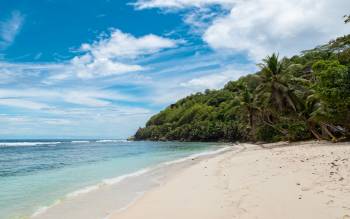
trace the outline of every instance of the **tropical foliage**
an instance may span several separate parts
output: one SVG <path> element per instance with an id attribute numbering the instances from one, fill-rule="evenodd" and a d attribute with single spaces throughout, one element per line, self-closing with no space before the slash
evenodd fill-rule
<path id="1" fill-rule="evenodd" d="M 135 139 L 199 141 L 268 141 L 289 140 L 293 141 L 314 138 L 336 141 L 350 137 L 350 34 L 311 50 L 305 51 L 299 55 L 288 58 L 279 59 L 277 53 L 267 57 L 258 65 L 260 70 L 254 74 L 243 77 L 238 80 L 227 83 L 222 90 L 207 90 L 203 93 L 197 93 L 180 100 L 150 118 L 145 127 L 139 129 L 135 135 Z"/>

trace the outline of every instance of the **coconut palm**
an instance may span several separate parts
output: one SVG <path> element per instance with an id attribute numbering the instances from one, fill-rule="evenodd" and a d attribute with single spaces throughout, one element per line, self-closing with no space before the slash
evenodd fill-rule
<path id="1" fill-rule="evenodd" d="M 284 117 L 284 114 L 292 115 L 292 114 L 296 116 L 301 105 L 300 102 L 294 92 L 289 85 L 294 76 L 290 74 L 285 69 L 282 61 L 280 61 L 277 54 L 273 53 L 272 55 L 265 58 L 262 63 L 257 65 L 261 68 L 259 75 L 261 79 L 260 85 L 256 88 L 255 93 L 255 100 L 259 114 L 260 121 L 278 131 L 284 135 L 288 135 L 288 130 L 277 125 L 280 119 Z"/>
<path id="2" fill-rule="evenodd" d="M 291 110 L 297 112 L 298 103 L 297 99 L 293 92 L 289 87 L 287 83 L 289 75 L 284 74 L 283 64 L 278 58 L 278 54 L 277 56 L 274 52 L 271 56 L 267 56 L 263 61 L 263 63 L 257 65 L 261 68 L 260 76 L 262 79 L 262 84 L 256 88 L 258 98 L 268 98 L 265 103 L 281 112 Z"/>

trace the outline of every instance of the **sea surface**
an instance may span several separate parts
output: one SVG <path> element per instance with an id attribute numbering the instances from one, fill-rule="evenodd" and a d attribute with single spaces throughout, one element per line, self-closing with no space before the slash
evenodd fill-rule
<path id="1" fill-rule="evenodd" d="M 169 164 L 173 162 L 180 162 L 189 157 L 216 151 L 225 146 L 218 143 L 193 143 L 171 142 L 153 142 L 143 141 L 137 142 L 122 140 L 56 140 L 0 140 L 0 219 L 27 218 L 40 213 L 57 202 L 86 193 L 102 184 L 109 184 L 118 183 L 129 176 L 138 175 L 160 164 Z"/>

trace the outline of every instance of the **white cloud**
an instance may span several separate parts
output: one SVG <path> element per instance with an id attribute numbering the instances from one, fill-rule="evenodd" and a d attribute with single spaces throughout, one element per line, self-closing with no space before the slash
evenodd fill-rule
<path id="1" fill-rule="evenodd" d="M 182 42 L 150 34 L 145 36 L 137 37 L 113 29 L 110 34 L 100 38 L 94 42 L 82 45 L 76 57 L 66 61 L 47 63 L 11 63 L 4 61 L 0 63 L 0 108 L 11 114 L 21 111 L 21 115 L 11 115 L 0 117 L 1 135 L 6 136 L 47 136 L 62 137 L 72 136 L 76 137 L 85 136 L 90 138 L 106 136 L 125 137 L 133 134 L 139 126 L 143 126 L 149 116 L 154 113 L 153 108 L 149 109 L 149 101 L 145 105 L 146 100 L 153 89 L 152 85 L 153 79 L 153 73 L 157 73 L 157 67 L 152 65 L 159 59 L 161 53 L 168 53 L 167 48 L 177 47 Z"/>
<path id="2" fill-rule="evenodd" d="M 119 30 L 113 29 L 109 35 L 105 35 L 98 40 L 90 44 L 83 44 L 79 50 L 81 54 L 65 62 L 53 63 L 12 63 L 0 62 L 0 76 L 7 84 L 11 79 L 17 79 L 26 76 L 44 73 L 45 75 L 40 82 L 47 85 L 51 85 L 71 79 L 92 79 L 101 78 L 109 76 L 116 76 L 132 72 L 142 71 L 146 69 L 142 66 L 134 63 L 141 57 L 148 57 L 166 49 L 176 47 L 179 41 L 172 40 L 151 34 L 140 37 L 136 37 L 126 33 L 124 33 Z"/>
<path id="3" fill-rule="evenodd" d="M 75 57 L 71 61 L 71 71 L 73 71 L 81 78 L 90 78 L 104 76 L 114 75 L 143 70 L 142 66 L 134 64 L 126 64 L 125 61 L 129 61 L 129 62 L 138 57 L 155 53 L 167 48 L 172 48 L 176 46 L 176 42 L 172 40 L 151 34 L 137 38 L 129 34 L 124 33 L 116 29 L 111 32 L 110 36 L 102 38 L 98 41 L 91 44 L 83 44 L 80 49 L 85 55 Z"/>
<path id="4" fill-rule="evenodd" d="M 4 114 L 0 114 L 0 122 L 3 123 L 16 123 L 16 124 L 20 123 L 24 123 L 28 121 L 28 119 L 22 116 L 16 116 Z"/>
<path id="5" fill-rule="evenodd" d="M 187 7 L 202 7 L 215 4 L 218 5 L 230 6 L 235 2 L 231 0 L 140 0 L 135 3 L 134 4 L 137 9 L 159 8 L 163 8 L 172 9 L 172 8 L 179 9 Z"/>
<path id="6" fill-rule="evenodd" d="M 0 99 L 0 105 L 4 105 L 13 107 L 26 108 L 24 109 L 39 110 L 47 109 L 51 108 L 49 105 L 42 103 L 29 100 L 8 98 L 6 99 Z"/>
<path id="7" fill-rule="evenodd" d="M 49 106 L 49 105 L 36 102 L 36 100 L 44 101 L 53 105 L 58 101 L 59 102 L 71 103 L 83 106 L 92 107 L 102 107 L 106 106 L 111 105 L 111 101 L 126 100 L 132 101 L 135 99 L 133 97 L 122 95 L 116 92 L 109 92 L 101 90 L 83 89 L 76 88 L 74 89 L 63 89 L 57 90 L 49 89 L 51 90 L 43 89 L 0 89 L 0 105 L 5 105 L 15 107 L 33 109 L 40 110 L 45 109 L 49 109 L 51 110 L 57 108 L 54 106 Z"/>
<path id="8" fill-rule="evenodd" d="M 34 98 L 38 97 L 42 99 L 53 98 L 55 98 L 59 96 L 60 94 L 51 90 L 35 89 L 0 89 L 0 98 L 3 99 L 19 99 L 30 98 Z"/>
<path id="9" fill-rule="evenodd" d="M 111 58 L 120 57 L 128 57 L 135 58 L 141 55 L 150 54 L 155 53 L 165 48 L 171 48 L 176 46 L 175 41 L 161 37 L 151 34 L 147 35 L 137 38 L 130 34 L 124 33 L 117 29 L 112 31 L 109 37 L 100 40 L 91 44 L 84 44 L 80 47 L 82 51 L 91 53 L 95 57 Z"/>
<path id="10" fill-rule="evenodd" d="M 0 62 L 0 84 L 14 82 L 25 81 L 30 79 L 32 83 L 34 78 L 40 78 L 41 74 L 45 74 L 45 77 L 41 77 L 41 82 L 47 85 L 51 85 L 61 81 L 72 79 L 93 79 L 101 77 L 120 75 L 131 72 L 135 72 L 145 70 L 143 66 L 133 63 L 142 56 L 153 55 L 167 48 L 173 48 L 177 46 L 178 41 L 173 40 L 150 34 L 138 38 L 115 29 L 111 31 L 110 35 L 102 37 L 98 40 L 90 44 L 83 44 L 79 50 L 82 54 L 75 57 L 65 62 L 53 63 L 16 63 Z"/>
<path id="11" fill-rule="evenodd" d="M 81 90 L 72 90 L 74 91 L 69 91 L 64 94 L 63 98 L 65 102 L 71 103 L 88 106 L 95 107 L 101 107 L 111 105 L 111 102 L 108 100 L 132 100 L 132 98 L 121 95 L 114 92 L 97 91 Z"/>
<path id="12" fill-rule="evenodd" d="M 207 75 L 195 78 L 188 81 L 180 84 L 181 86 L 198 90 L 211 89 L 218 89 L 223 87 L 228 81 L 237 79 L 241 76 L 247 74 L 247 72 L 243 71 L 237 72 L 239 71 L 230 70 L 229 70 L 222 72 L 218 73 L 214 73 Z"/>
<path id="13" fill-rule="evenodd" d="M 140 65 L 134 65 L 126 64 L 106 58 L 98 57 L 93 57 L 90 53 L 82 56 L 73 58 L 71 62 L 71 68 L 68 68 L 68 70 L 76 73 L 79 78 L 91 78 L 108 76 L 112 75 L 116 75 L 130 72 L 139 71 L 143 69 Z M 64 74 L 59 75 L 50 79 L 64 79 L 68 76 Z"/>
<path id="14" fill-rule="evenodd" d="M 109 105 L 111 103 L 108 101 L 106 101 L 99 99 L 99 97 L 88 95 L 86 93 L 82 92 L 70 92 L 64 99 L 66 102 L 83 105 L 89 106 L 100 107 Z"/>
<path id="15" fill-rule="evenodd" d="M 20 31 L 24 20 L 24 16 L 19 12 L 17 11 L 13 11 L 10 18 L 7 20 L 0 22 L 0 49 L 3 49 L 11 45 L 13 42 L 16 36 L 19 32 Z"/>
<path id="16" fill-rule="evenodd" d="M 36 79 L 37 80 L 41 81 L 43 74 L 48 75 L 56 75 L 60 74 L 66 70 L 66 65 L 63 63 L 17 63 L 1 62 L 0 60 L 0 84 L 5 84 L 16 83 L 17 85 L 21 84 L 25 86 L 28 85 L 28 82 L 33 83 L 37 83 Z"/>
<path id="17" fill-rule="evenodd" d="M 293 55 L 303 50 L 312 48 L 320 44 L 325 43 L 331 39 L 349 33 L 350 26 L 343 23 L 342 15 L 349 13 L 350 4 L 350 0 L 291 0 L 287 1 L 283 0 L 140 0 L 135 4 L 138 9 L 156 8 L 156 7 L 168 10 L 173 9 L 197 8 L 197 11 L 189 10 L 185 18 L 185 22 L 191 25 L 198 26 L 203 26 L 203 20 L 202 16 L 198 16 L 198 8 L 202 10 L 218 4 L 227 10 L 229 8 L 229 13 L 217 17 L 213 16 L 213 20 L 207 21 L 208 25 L 203 34 L 203 39 L 213 48 L 218 50 L 225 49 L 247 53 L 252 60 L 259 61 L 263 57 L 274 52 L 278 52 L 282 55 Z"/>
<path id="18" fill-rule="evenodd" d="M 58 119 L 52 118 L 48 118 L 46 119 L 41 119 L 42 122 L 49 125 L 53 125 L 55 126 L 60 125 L 58 126 L 67 125 L 71 125 L 73 122 L 69 120 L 65 119 Z"/>
<path id="19" fill-rule="evenodd" d="M 344 34 L 349 33 L 350 28 L 342 22 L 342 15 L 347 13 L 350 6 L 350 1 L 346 0 L 336 0 L 332 1 L 326 0 L 291 0 L 287 1 L 281 0 L 250 0 L 248 1 L 237 1 L 237 3 L 226 17 L 217 19 L 206 31 L 203 37 L 206 42 L 214 48 L 219 49 L 230 49 L 247 52 L 253 59 L 258 60 L 270 53 L 274 52 L 278 52 L 282 55 L 293 55 L 303 50 L 311 48 L 326 42 L 331 39 Z"/>
<path id="20" fill-rule="evenodd" d="M 210 26 L 212 21 L 216 18 L 220 16 L 224 16 L 223 13 L 218 13 L 218 11 L 213 10 L 209 7 L 200 7 L 190 11 L 186 14 L 185 15 L 183 21 L 191 27 L 191 32 L 195 34 L 200 35 L 204 33 L 206 29 Z"/>
<path id="21" fill-rule="evenodd" d="M 131 106 L 119 105 L 116 101 L 120 100 L 137 101 L 132 97 L 122 96 L 115 91 L 86 89 L 72 88 L 70 89 L 49 87 L 51 88 L 23 89 L 0 89 L 0 108 L 4 110 L 3 106 L 19 108 L 21 113 L 16 115 L 16 111 L 7 111 L 11 114 L 0 114 L 0 127 L 2 136 L 14 136 L 21 137 L 26 136 L 31 137 L 35 136 L 40 137 L 46 136 L 57 137 L 88 137 L 90 138 L 108 136 L 109 138 L 116 137 L 124 137 L 132 135 L 138 127 L 143 125 L 149 116 L 155 112 L 141 106 Z M 33 109 L 36 113 L 30 113 Z"/>
<path id="22" fill-rule="evenodd" d="M 228 64 L 224 67 L 218 67 L 214 69 L 209 69 L 205 70 L 201 69 L 189 75 L 185 74 L 180 76 L 178 75 L 173 77 L 160 79 L 154 82 L 150 85 L 152 88 L 150 93 L 146 96 L 143 97 L 147 102 L 156 105 L 160 105 L 162 106 L 171 104 L 175 102 L 181 98 L 183 98 L 193 93 L 202 92 L 206 89 L 220 89 L 229 81 L 238 79 L 238 78 L 254 71 L 256 68 L 254 65 Z M 189 65 L 193 65 L 190 62 Z"/>

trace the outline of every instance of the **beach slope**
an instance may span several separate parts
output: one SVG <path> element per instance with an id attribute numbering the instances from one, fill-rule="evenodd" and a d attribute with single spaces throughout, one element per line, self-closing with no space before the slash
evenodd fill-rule
<path id="1" fill-rule="evenodd" d="M 113 219 L 136 219 L 140 218 L 165 219 L 230 219 L 234 218 L 247 219 L 257 218 L 268 219 L 274 218 L 307 219 L 313 218 L 322 219 L 334 218 L 345 219 L 350 219 L 350 143 L 344 143 L 335 144 L 324 142 L 304 142 L 302 143 L 288 144 L 284 143 L 256 146 L 258 145 L 242 144 L 239 151 L 233 150 L 217 156 L 203 160 L 177 173 L 161 185 L 148 192 L 141 198 L 125 210 L 115 212 L 108 218 Z"/>

